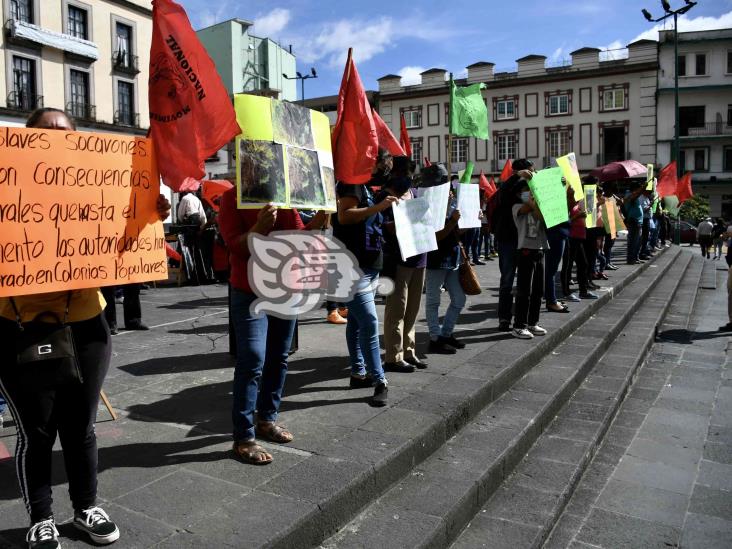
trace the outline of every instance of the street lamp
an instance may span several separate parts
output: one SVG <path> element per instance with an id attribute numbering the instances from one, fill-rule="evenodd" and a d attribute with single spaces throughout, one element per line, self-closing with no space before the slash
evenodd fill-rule
<path id="1" fill-rule="evenodd" d="M 299 80 L 301 83 L 301 100 L 304 104 L 305 97 L 304 88 L 305 80 L 318 77 L 315 68 L 311 68 L 310 74 L 306 75 L 301 74 L 300 72 L 296 72 L 296 77 L 291 77 L 286 74 L 282 74 L 283 78 L 290 80 Z"/>
<path id="2" fill-rule="evenodd" d="M 670 17 L 674 18 L 674 137 L 673 156 L 677 163 L 677 177 L 681 176 L 680 169 L 681 167 L 680 162 L 679 121 L 679 97 L 678 74 L 679 65 L 678 58 L 678 15 L 682 15 L 686 13 L 698 3 L 696 1 L 688 0 L 684 0 L 686 5 L 676 10 L 672 10 L 668 0 L 660 0 L 665 14 L 655 20 L 648 10 L 642 9 L 642 13 L 647 21 L 655 23 L 662 21 Z M 677 225 L 675 239 L 678 245 L 680 242 L 680 223 L 677 215 Z"/>

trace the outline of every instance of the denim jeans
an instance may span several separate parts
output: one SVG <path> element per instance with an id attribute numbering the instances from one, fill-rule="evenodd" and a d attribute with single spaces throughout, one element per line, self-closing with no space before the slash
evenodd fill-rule
<path id="1" fill-rule="evenodd" d="M 562 259 L 567 241 L 567 237 L 556 231 L 549 231 L 547 234 L 549 246 L 545 259 L 545 288 L 544 293 L 547 305 L 556 303 L 557 301 L 555 282 L 555 277 Z"/>
<path id="2" fill-rule="evenodd" d="M 458 317 L 466 302 L 466 297 L 459 280 L 459 269 L 427 269 L 426 280 L 426 299 L 425 310 L 430 338 L 435 341 L 439 336 L 447 337 L 452 336 Z M 439 308 L 441 300 L 441 289 L 444 284 L 450 298 L 450 302 L 441 326 L 439 322 Z"/>
<path id="3" fill-rule="evenodd" d="M 640 250 L 641 238 L 641 230 L 640 223 L 636 220 L 629 217 L 626 221 L 626 226 L 628 231 L 627 242 L 627 261 L 630 262 L 638 260 Z"/>
<path id="4" fill-rule="evenodd" d="M 461 239 L 466 252 L 469 257 L 472 253 L 473 255 L 472 259 L 474 263 L 478 258 L 475 254 L 477 250 L 474 248 L 478 234 L 478 228 L 470 228 L 462 235 Z"/>
<path id="5" fill-rule="evenodd" d="M 6 406 L 6 402 L 2 396 L 0 396 L 0 414 L 2 414 L 5 410 Z"/>
<path id="6" fill-rule="evenodd" d="M 275 421 L 278 413 L 287 372 L 287 361 L 295 326 L 295 319 L 283 319 L 263 314 L 255 315 L 250 312 L 250 306 L 257 296 L 240 290 L 232 289 L 231 296 L 231 312 L 236 339 L 237 353 L 234 375 L 232 419 L 233 425 L 233 437 L 235 441 L 247 441 L 255 438 L 254 411 L 260 421 Z"/>
<path id="7" fill-rule="evenodd" d="M 515 256 L 516 248 L 515 243 L 498 241 L 496 244 L 499 256 L 500 281 L 498 314 L 499 322 L 504 321 L 510 322 L 512 317 L 513 299 L 512 290 L 516 272 Z"/>
<path id="8" fill-rule="evenodd" d="M 350 358 L 351 374 L 358 376 L 362 376 L 368 373 L 375 383 L 386 383 L 381 358 L 379 340 L 379 324 L 374 299 L 374 284 L 378 279 L 378 271 L 371 269 L 363 269 L 364 275 L 357 283 L 357 293 L 353 299 L 346 304 L 348 308 L 348 320 L 346 328 L 346 340 Z"/>
<path id="9" fill-rule="evenodd" d="M 608 264 L 612 264 L 612 249 L 616 239 L 612 239 L 611 236 L 606 234 L 603 247 L 603 254 Z"/>

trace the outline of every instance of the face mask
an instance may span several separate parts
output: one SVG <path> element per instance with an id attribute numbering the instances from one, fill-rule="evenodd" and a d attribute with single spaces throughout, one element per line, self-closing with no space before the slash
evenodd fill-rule
<path id="1" fill-rule="evenodd" d="M 531 195 L 530 191 L 526 191 L 521 193 L 521 199 L 523 203 L 527 203 L 528 202 Z"/>

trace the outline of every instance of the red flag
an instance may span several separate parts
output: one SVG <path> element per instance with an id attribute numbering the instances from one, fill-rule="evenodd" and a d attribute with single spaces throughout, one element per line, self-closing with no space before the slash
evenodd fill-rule
<path id="1" fill-rule="evenodd" d="M 378 153 L 378 140 L 376 127 L 371 108 L 361 80 L 352 57 L 352 49 L 349 49 L 347 61 L 339 93 L 336 124 L 332 132 L 332 148 L 336 179 L 344 183 L 353 184 L 363 184 L 369 181 Z"/>
<path id="2" fill-rule="evenodd" d="M 376 129 L 378 140 L 378 144 L 380 148 L 385 149 L 393 156 L 406 156 L 405 151 L 395 137 L 387 125 L 375 110 L 373 110 L 372 114 Z"/>
<path id="3" fill-rule="evenodd" d="M 405 118 L 403 112 L 400 117 L 400 143 L 405 152 L 407 156 L 411 158 L 413 153 L 412 152 L 411 143 L 406 126 Z"/>
<path id="4" fill-rule="evenodd" d="M 657 191 L 660 198 L 667 196 L 675 195 L 679 184 L 677 177 L 677 166 L 676 161 L 673 161 L 663 168 L 658 174 Z"/>
<path id="5" fill-rule="evenodd" d="M 497 192 L 497 187 L 494 179 L 492 175 L 489 183 L 491 187 L 493 192 Z"/>
<path id="6" fill-rule="evenodd" d="M 675 193 L 679 201 L 679 206 L 688 199 L 692 198 L 694 195 L 692 189 L 692 172 L 686 172 L 678 182 L 678 185 Z"/>
<path id="7" fill-rule="evenodd" d="M 150 134 L 156 149 L 159 171 L 166 184 L 177 191 L 187 177 L 201 179 L 205 176 L 204 161 L 241 132 L 231 100 L 211 59 L 197 37 L 183 8 L 172 0 L 153 0 L 153 28 L 150 54 L 149 83 Z"/>
<path id="8" fill-rule="evenodd" d="M 513 172 L 511 159 L 507 159 L 499 178 L 501 181 L 505 181 L 509 178 L 510 178 Z"/>
<path id="9" fill-rule="evenodd" d="M 424 166 L 427 167 L 431 166 L 431 162 L 429 161 L 428 157 L 424 157 Z"/>

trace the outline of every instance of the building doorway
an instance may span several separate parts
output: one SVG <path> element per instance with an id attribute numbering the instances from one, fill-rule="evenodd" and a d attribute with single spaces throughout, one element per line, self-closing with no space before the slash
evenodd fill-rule
<path id="1" fill-rule="evenodd" d="M 617 161 L 626 160 L 626 128 L 623 126 L 617 126 L 615 127 L 606 127 L 602 128 L 602 140 L 603 146 L 602 150 L 603 156 L 603 164 Z"/>

